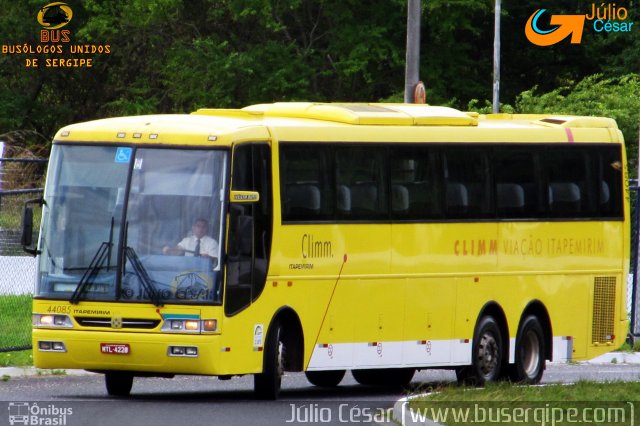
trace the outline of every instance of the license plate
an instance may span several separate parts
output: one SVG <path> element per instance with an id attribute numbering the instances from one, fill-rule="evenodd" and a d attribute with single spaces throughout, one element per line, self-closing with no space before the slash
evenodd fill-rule
<path id="1" fill-rule="evenodd" d="M 129 344 L 117 344 L 101 343 L 100 345 L 101 353 L 106 354 L 125 355 L 130 354 L 131 350 Z"/>

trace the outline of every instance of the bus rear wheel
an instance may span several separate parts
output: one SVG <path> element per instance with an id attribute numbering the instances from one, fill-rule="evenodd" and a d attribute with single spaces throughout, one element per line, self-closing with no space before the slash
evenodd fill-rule
<path id="1" fill-rule="evenodd" d="M 310 383 L 316 386 L 323 387 L 335 387 L 341 382 L 345 375 L 346 371 L 344 370 L 335 370 L 331 371 L 306 371 L 305 374 L 307 378 Z"/>
<path id="2" fill-rule="evenodd" d="M 472 365 L 455 370 L 459 382 L 477 385 L 482 385 L 487 382 L 496 381 L 500 376 L 503 354 L 503 345 L 499 325 L 492 316 L 484 316 L 480 320 L 476 329 L 472 346 Z"/>
<path id="3" fill-rule="evenodd" d="M 276 322 L 269 331 L 264 354 L 263 372 L 254 375 L 254 390 L 256 395 L 262 399 L 273 400 L 277 399 L 280 391 L 282 378 L 284 371 L 285 348 L 282 336 L 283 330 L 280 324 Z"/>
<path id="4" fill-rule="evenodd" d="M 110 396 L 115 396 L 122 397 L 129 396 L 132 388 L 133 380 L 133 374 L 124 372 L 105 372 L 105 383 L 107 391 Z"/>
<path id="5" fill-rule="evenodd" d="M 521 383 L 532 384 L 540 383 L 545 367 L 545 342 L 543 329 L 537 317 L 532 315 L 525 318 L 520 328 L 516 339 L 515 358 L 515 363 L 512 367 L 510 377 L 512 381 Z"/>
<path id="6" fill-rule="evenodd" d="M 415 373 L 415 369 L 411 368 L 394 368 L 392 369 L 372 369 L 352 370 L 352 374 L 354 378 L 359 384 L 375 386 L 402 387 L 407 386 L 411 381 Z"/>

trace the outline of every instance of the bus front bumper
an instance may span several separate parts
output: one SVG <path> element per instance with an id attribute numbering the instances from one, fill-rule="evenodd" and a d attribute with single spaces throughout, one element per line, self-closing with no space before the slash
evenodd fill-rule
<path id="1" fill-rule="evenodd" d="M 223 375 L 229 374 L 224 370 L 223 353 L 219 343 L 220 335 L 195 335 L 121 332 L 92 332 L 67 330 L 33 329 L 33 358 L 35 367 L 46 369 L 70 369 L 130 371 L 143 373 L 174 374 Z"/>

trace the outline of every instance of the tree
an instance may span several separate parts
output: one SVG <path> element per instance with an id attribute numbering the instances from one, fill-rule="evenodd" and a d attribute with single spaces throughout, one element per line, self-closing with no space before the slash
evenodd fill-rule
<path id="1" fill-rule="evenodd" d="M 74 45 L 110 45 L 110 54 L 95 54 L 92 68 L 25 68 L 26 55 L 0 55 L 0 133 L 29 129 L 50 138 L 59 127 L 69 123 L 117 115 L 186 112 L 202 107 L 239 107 L 256 103 L 291 100 L 372 102 L 403 99 L 407 0 L 377 0 L 365 3 L 354 0 L 158 0 L 86 0 L 73 4 L 73 20 L 68 24 Z M 501 93 L 503 103 L 514 104 L 517 95 L 535 86 L 543 93 L 562 87 L 573 87 L 573 83 L 597 72 L 612 78 L 637 70 L 640 63 L 638 32 L 600 34 L 586 27 L 581 45 L 571 45 L 568 40 L 548 48 L 533 46 L 524 36 L 524 23 L 537 8 L 546 7 L 554 13 L 587 13 L 587 4 L 574 0 L 526 0 L 503 5 Z M 470 99 L 491 100 L 492 84 L 493 0 L 431 0 L 423 2 L 421 69 L 429 103 L 465 107 Z M 37 44 L 40 28 L 35 17 L 43 2 L 28 0 L 4 4 L 0 25 L 7 29 L 2 45 Z M 628 6 L 629 20 L 637 19 L 637 9 Z"/>

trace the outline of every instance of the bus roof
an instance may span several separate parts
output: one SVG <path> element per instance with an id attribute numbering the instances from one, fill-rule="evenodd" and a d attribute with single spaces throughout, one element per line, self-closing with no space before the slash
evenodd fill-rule
<path id="1" fill-rule="evenodd" d="M 66 141 L 198 145 L 228 145 L 232 142 L 251 140 L 270 140 L 274 135 L 280 140 L 310 141 L 314 140 L 375 141 L 430 141 L 453 142 L 459 141 L 564 142 L 584 141 L 621 142 L 621 135 L 615 121 L 609 118 L 544 114 L 481 114 L 461 111 L 451 108 L 417 104 L 327 103 L 293 102 L 254 105 L 240 109 L 200 109 L 190 114 L 149 115 L 102 119 L 66 126 L 56 134 L 56 141 Z"/>

